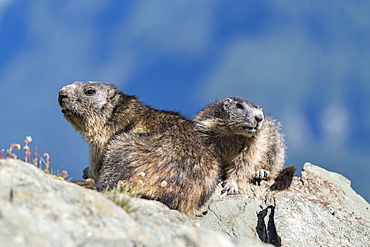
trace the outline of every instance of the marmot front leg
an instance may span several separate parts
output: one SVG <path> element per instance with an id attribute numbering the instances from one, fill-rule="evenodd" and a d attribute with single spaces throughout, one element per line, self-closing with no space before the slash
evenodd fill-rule
<path id="1" fill-rule="evenodd" d="M 234 195 L 241 194 L 241 191 L 240 191 L 236 182 L 237 181 L 235 181 L 231 179 L 226 179 L 228 180 L 223 181 L 223 191 L 222 189 L 221 193 L 227 192 L 228 195 Z"/>
<path id="2" fill-rule="evenodd" d="M 259 169 L 251 173 L 246 169 L 239 168 L 238 170 L 233 170 L 228 176 L 227 174 L 227 179 L 223 181 L 223 188 L 222 193 L 227 192 L 228 195 L 234 195 L 241 194 L 242 192 L 239 188 L 238 184 L 239 185 L 243 183 L 247 183 L 251 181 L 252 180 L 266 180 L 270 178 L 270 172 L 266 170 L 262 169 Z M 245 176 L 246 174 L 250 174 L 250 176 Z M 237 175 L 240 174 L 242 175 Z"/>
<path id="3" fill-rule="evenodd" d="M 226 174 L 226 178 L 223 182 L 223 188 L 222 193 L 227 192 L 228 195 L 235 195 L 240 194 L 243 192 L 239 189 L 239 185 L 242 181 L 247 180 L 251 180 L 246 177 L 246 174 L 248 174 L 248 169 L 246 169 L 247 165 L 243 163 L 243 165 L 241 166 L 236 164 L 232 164 L 225 168 Z M 250 176 L 252 175 L 251 173 Z"/>
<path id="4" fill-rule="evenodd" d="M 98 190 L 98 191 L 102 191 L 102 190 L 116 187 L 118 182 L 121 178 L 122 174 L 122 164 L 114 164 L 108 163 L 101 167 L 101 172 L 99 177 L 94 186 L 94 188 Z"/>

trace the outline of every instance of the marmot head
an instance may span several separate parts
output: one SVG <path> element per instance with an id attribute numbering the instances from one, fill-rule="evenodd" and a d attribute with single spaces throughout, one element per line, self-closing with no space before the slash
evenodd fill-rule
<path id="1" fill-rule="evenodd" d="M 243 98 L 237 97 L 232 97 L 216 101 L 214 104 L 212 104 L 206 107 L 196 116 L 195 120 L 196 128 L 205 130 L 209 129 L 210 131 L 219 133 L 220 134 L 239 134 L 248 136 L 252 136 L 260 129 L 261 129 L 264 118 L 263 112 L 261 107 Z"/>
<path id="2" fill-rule="evenodd" d="M 58 101 L 65 118 L 74 126 L 77 131 L 82 131 L 87 121 L 91 121 L 98 118 L 104 121 L 110 114 L 112 107 L 108 106 L 112 104 L 112 100 L 118 92 L 112 84 L 96 82 L 82 82 L 78 81 L 62 88 L 59 92 Z"/>

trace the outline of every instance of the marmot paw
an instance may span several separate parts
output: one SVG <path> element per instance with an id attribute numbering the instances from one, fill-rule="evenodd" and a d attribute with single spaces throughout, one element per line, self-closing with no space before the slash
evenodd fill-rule
<path id="1" fill-rule="evenodd" d="M 83 169 L 82 174 L 82 178 L 86 179 L 90 178 L 88 177 L 89 167 L 87 167 Z"/>
<path id="2" fill-rule="evenodd" d="M 241 192 L 238 187 L 236 182 L 232 180 L 225 180 L 223 183 L 223 191 L 222 189 L 221 193 L 227 192 L 228 195 L 234 195 L 241 194 Z"/>
<path id="3" fill-rule="evenodd" d="M 253 178 L 256 179 L 266 179 L 269 175 L 269 171 L 263 170 L 264 169 L 260 169 L 256 171 L 255 171 L 253 175 Z"/>
<path id="4" fill-rule="evenodd" d="M 99 192 L 105 191 L 111 189 L 115 188 L 114 187 L 114 186 L 104 183 L 97 183 L 99 184 L 95 184 L 88 189 L 92 189 L 95 190 Z"/>

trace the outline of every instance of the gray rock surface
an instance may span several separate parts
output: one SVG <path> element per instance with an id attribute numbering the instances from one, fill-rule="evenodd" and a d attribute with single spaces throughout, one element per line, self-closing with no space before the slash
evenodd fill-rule
<path id="1" fill-rule="evenodd" d="M 282 245 L 287 246 L 370 246 L 370 205 L 360 196 L 353 191 L 350 186 L 350 181 L 341 175 L 333 172 L 329 172 L 319 167 L 306 163 L 300 177 L 295 179 L 290 189 L 273 195 L 270 203 L 275 207 L 274 211 L 274 221 L 279 237 L 280 235 Z"/>
<path id="2" fill-rule="evenodd" d="M 227 233 L 230 236 L 259 239 L 277 246 L 370 246 L 370 205 L 359 195 L 354 192 L 350 186 L 350 181 L 341 175 L 334 172 L 330 172 L 306 162 L 300 177 L 294 177 L 291 187 L 284 191 L 273 191 L 269 190 L 271 183 L 263 182 L 261 186 L 253 185 L 245 189 L 245 195 L 222 198 L 222 196 L 215 197 L 213 202 L 208 206 L 209 210 L 204 216 L 192 218 L 187 222 L 195 222 L 205 228 Z"/>
<path id="3" fill-rule="evenodd" d="M 194 214 L 189 216 L 170 209 L 158 202 L 135 198 L 131 199 L 130 204 L 132 211 L 127 212 L 101 194 L 65 181 L 60 181 L 46 174 L 32 165 L 18 160 L 0 160 L 0 246 L 266 246 L 261 241 L 270 243 L 276 246 L 367 246 L 370 241 L 370 205 L 351 189 L 349 180 L 339 174 L 327 171 L 306 162 L 300 177 L 295 177 L 290 189 L 283 191 L 270 191 L 271 183 L 264 182 L 260 185 L 251 185 L 245 189 L 245 194 L 237 196 L 222 196 L 219 187 L 210 204 Z"/>
<path id="4" fill-rule="evenodd" d="M 32 165 L 18 160 L 9 159 L 0 161 L 0 246 L 39 246 L 171 246 L 265 246 L 260 240 L 233 238 L 223 233 L 185 225 L 175 216 L 181 214 L 176 211 L 170 210 L 159 202 L 140 199 L 131 200 L 133 211 L 128 213 L 101 194 L 78 186 L 68 182 L 58 180 L 46 174 Z"/>

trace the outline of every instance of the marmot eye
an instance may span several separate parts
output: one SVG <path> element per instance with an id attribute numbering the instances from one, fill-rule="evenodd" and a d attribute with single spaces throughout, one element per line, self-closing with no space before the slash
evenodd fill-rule
<path id="1" fill-rule="evenodd" d="M 237 103 L 236 106 L 238 109 L 244 109 L 243 105 L 239 103 Z"/>
<path id="2" fill-rule="evenodd" d="M 89 96 L 91 96 L 95 94 L 96 92 L 96 90 L 94 89 L 89 89 L 85 91 L 85 94 Z"/>

